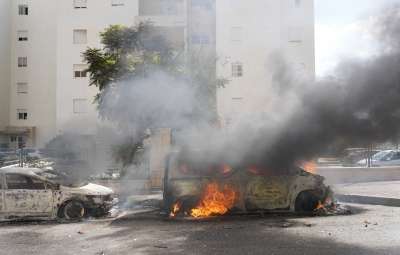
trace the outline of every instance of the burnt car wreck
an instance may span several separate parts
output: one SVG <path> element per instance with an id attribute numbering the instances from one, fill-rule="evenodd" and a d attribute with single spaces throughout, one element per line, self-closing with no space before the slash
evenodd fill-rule
<path id="1" fill-rule="evenodd" d="M 264 211 L 301 212 L 312 212 L 325 205 L 332 204 L 332 190 L 324 184 L 324 177 L 307 172 L 300 168 L 295 166 L 285 171 L 272 171 L 260 170 L 254 166 L 234 168 L 226 164 L 216 164 L 199 155 L 189 159 L 182 159 L 179 153 L 172 153 L 169 157 L 164 179 L 164 208 L 171 216 L 184 215 L 195 217 L 222 215 L 232 212 L 242 212 L 247 213 Z"/>
<path id="2" fill-rule="evenodd" d="M 58 219 L 75 220 L 90 216 L 98 217 L 108 214 L 113 205 L 113 191 L 106 187 L 90 183 L 77 187 L 70 187 L 61 185 L 42 176 L 42 170 L 31 168 L 4 168 L 0 170 L 0 220 L 29 219 Z"/>

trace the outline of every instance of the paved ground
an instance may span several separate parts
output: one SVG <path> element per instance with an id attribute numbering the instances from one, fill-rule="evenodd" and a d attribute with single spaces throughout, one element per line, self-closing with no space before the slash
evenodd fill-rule
<path id="1" fill-rule="evenodd" d="M 330 167 L 320 167 L 317 169 L 317 173 L 325 177 L 327 183 L 332 184 L 355 183 L 368 182 L 391 181 L 400 181 L 400 166 L 388 167 L 375 167 L 371 168 L 361 167 L 348 167 L 332 166 Z"/>
<path id="2" fill-rule="evenodd" d="M 259 216 L 235 216 L 202 220 L 168 220 L 162 217 L 157 213 L 145 213 L 133 215 L 126 215 L 116 220 L 101 220 L 67 224 L 21 224 L 5 224 L 0 226 L 0 254 L 11 254 L 15 255 L 30 254 L 56 255 L 83 254 L 177 254 L 250 254 L 303 254 L 307 255 L 320 254 L 328 255 L 333 254 L 359 255 L 380 254 L 399 254 L 400 242 L 400 208 L 377 206 L 357 206 L 354 210 L 355 214 L 347 216 L 317 217 L 303 217 L 268 215 L 263 217 Z"/>
<path id="3" fill-rule="evenodd" d="M 366 196 L 371 197 L 383 197 L 387 198 L 400 199 L 400 181 L 389 181 L 385 182 L 377 182 L 359 183 L 349 184 L 335 185 L 335 192 L 338 193 L 348 195 Z"/>

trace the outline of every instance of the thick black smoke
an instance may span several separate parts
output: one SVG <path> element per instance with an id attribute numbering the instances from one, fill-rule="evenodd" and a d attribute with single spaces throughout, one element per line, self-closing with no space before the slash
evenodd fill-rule
<path id="1" fill-rule="evenodd" d="M 399 137 L 400 129 L 400 5 L 394 5 L 384 9 L 376 21 L 371 31 L 375 34 L 382 47 L 381 53 L 367 60 L 347 60 L 338 65 L 334 76 L 315 82 L 304 84 L 296 83 L 292 73 L 289 69 L 279 70 L 280 81 L 292 97 L 287 97 L 277 94 L 283 109 L 290 103 L 288 98 L 296 98 L 295 108 L 289 116 L 278 110 L 272 113 L 267 118 L 267 124 L 259 126 L 256 137 L 244 138 L 243 142 L 247 145 L 240 163 L 246 165 L 257 165 L 263 168 L 276 168 L 285 169 L 299 160 L 305 160 L 313 158 L 333 143 L 339 141 L 344 141 L 349 144 L 367 144 L 395 141 Z M 282 115 L 282 120 L 274 121 L 278 116 Z"/>
<path id="2" fill-rule="evenodd" d="M 338 141 L 362 146 L 396 140 L 399 136 L 400 128 L 400 5 L 393 5 L 379 12 L 371 31 L 381 45 L 380 54 L 365 60 L 347 60 L 338 65 L 335 75 L 316 81 L 306 81 L 295 71 L 285 65 L 285 61 L 274 54 L 268 61 L 269 69 L 275 68 L 271 90 L 271 102 L 265 102 L 269 111 L 257 116 L 245 116 L 227 129 L 219 130 L 209 126 L 193 127 L 193 113 L 201 105 L 192 88 L 184 81 L 178 81 L 173 77 L 169 77 L 164 74 L 155 74 L 142 80 L 136 81 L 136 87 L 128 82 L 119 85 L 117 96 L 111 92 L 106 95 L 106 109 L 113 117 L 112 121 L 122 122 L 126 120 L 129 125 L 128 130 L 140 127 L 178 127 L 187 130 L 182 139 L 175 137 L 182 147 L 182 151 L 207 151 L 207 161 L 214 163 L 225 162 L 235 167 L 247 167 L 252 166 L 267 170 L 287 170 L 298 161 L 312 159 Z"/>

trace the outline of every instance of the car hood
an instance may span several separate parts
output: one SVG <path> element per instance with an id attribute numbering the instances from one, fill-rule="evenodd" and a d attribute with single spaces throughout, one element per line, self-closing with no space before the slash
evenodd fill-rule
<path id="1" fill-rule="evenodd" d="M 114 193 L 113 190 L 107 187 L 96 184 L 91 183 L 87 183 L 89 184 L 79 187 L 71 187 L 61 186 L 61 188 L 60 189 L 65 192 L 68 192 L 76 194 L 87 195 L 100 195 L 104 196 L 106 195 L 110 195 Z"/>

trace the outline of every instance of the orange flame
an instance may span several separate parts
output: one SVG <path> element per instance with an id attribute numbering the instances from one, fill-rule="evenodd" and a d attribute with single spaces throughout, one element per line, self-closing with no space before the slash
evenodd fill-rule
<path id="1" fill-rule="evenodd" d="M 225 175 L 230 174 L 228 173 L 232 172 L 232 168 L 228 165 L 227 164 L 223 164 L 222 167 L 222 173 Z"/>
<path id="2" fill-rule="evenodd" d="M 226 184 L 224 185 L 221 191 L 217 182 L 213 182 L 208 184 L 200 201 L 198 206 L 190 211 L 191 216 L 196 218 L 201 217 L 206 217 L 216 215 L 223 215 L 227 213 L 234 205 L 236 198 L 236 193 L 233 188 Z"/>
<path id="3" fill-rule="evenodd" d="M 318 203 L 315 209 L 316 211 L 322 209 L 326 208 L 325 207 L 321 201 L 318 201 Z"/>
<path id="4" fill-rule="evenodd" d="M 173 205 L 172 209 L 170 213 L 170 217 L 175 217 L 179 212 L 181 208 L 181 204 L 182 205 L 180 201 L 178 201 Z"/>
<path id="5" fill-rule="evenodd" d="M 310 173 L 315 174 L 317 173 L 317 164 L 313 161 L 305 161 L 300 163 L 300 167 L 304 169 L 305 171 Z"/>

